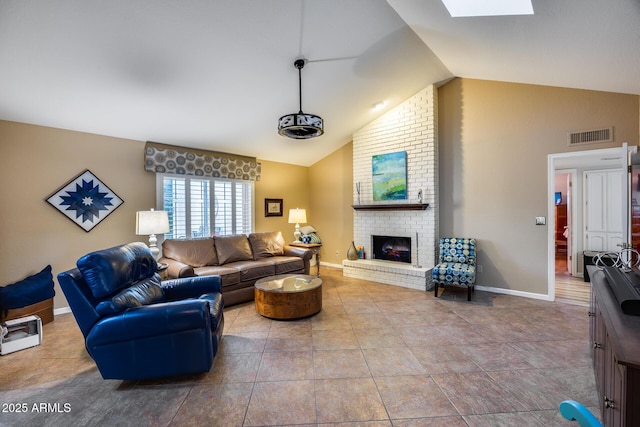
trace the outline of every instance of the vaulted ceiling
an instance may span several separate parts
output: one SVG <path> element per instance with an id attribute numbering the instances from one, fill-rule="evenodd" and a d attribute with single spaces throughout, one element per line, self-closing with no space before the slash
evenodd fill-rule
<path id="1" fill-rule="evenodd" d="M 429 84 L 441 82 L 455 76 L 636 94 L 640 94 L 640 3 L 636 0 L 533 0 L 534 16 L 451 18 L 440 0 L 269 0 L 62 0 L 48 1 L 0 0 L 0 119 L 145 141 L 151 141 L 254 156 L 261 159 L 309 166 L 351 140 L 352 133 Z M 326 134 L 313 140 L 291 140 L 277 134 L 278 117 L 298 111 L 298 76 L 293 61 L 302 56 L 309 61 L 302 71 L 302 110 L 324 117 Z M 386 102 L 384 109 L 375 111 L 371 107 L 378 101 Z"/>

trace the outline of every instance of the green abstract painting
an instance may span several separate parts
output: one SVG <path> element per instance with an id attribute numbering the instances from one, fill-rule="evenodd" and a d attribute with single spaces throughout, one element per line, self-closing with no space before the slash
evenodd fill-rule
<path id="1" fill-rule="evenodd" d="M 407 199 L 407 156 L 406 152 L 391 153 L 375 155 L 372 158 L 373 201 L 377 201 Z"/>

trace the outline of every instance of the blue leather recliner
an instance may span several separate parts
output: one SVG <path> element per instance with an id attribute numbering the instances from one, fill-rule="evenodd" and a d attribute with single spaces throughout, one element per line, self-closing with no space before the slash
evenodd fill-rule
<path id="1" fill-rule="evenodd" d="M 145 243 L 137 242 L 89 253 L 77 260 L 77 268 L 61 273 L 57 277 L 74 316 L 85 338 L 85 346 L 104 379 L 136 380 L 206 372 L 211 369 L 222 335 L 224 323 L 220 276 L 209 276 L 169 280 L 161 282 L 156 261 Z"/>

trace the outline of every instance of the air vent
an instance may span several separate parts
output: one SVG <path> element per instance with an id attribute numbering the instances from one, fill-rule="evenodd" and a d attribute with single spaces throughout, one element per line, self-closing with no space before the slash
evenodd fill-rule
<path id="1" fill-rule="evenodd" d="M 613 127 L 599 129 L 571 132 L 568 133 L 568 145 L 571 146 L 586 144 L 600 143 L 609 142 L 613 142 Z"/>

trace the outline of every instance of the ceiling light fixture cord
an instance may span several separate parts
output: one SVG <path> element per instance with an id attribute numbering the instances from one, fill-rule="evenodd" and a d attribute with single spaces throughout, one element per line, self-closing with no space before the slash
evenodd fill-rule
<path id="1" fill-rule="evenodd" d="M 296 67 L 298 68 L 299 78 L 299 114 L 303 114 L 302 109 L 302 89 L 301 74 L 301 70 L 304 66 L 304 59 L 300 59 L 295 62 Z"/>

